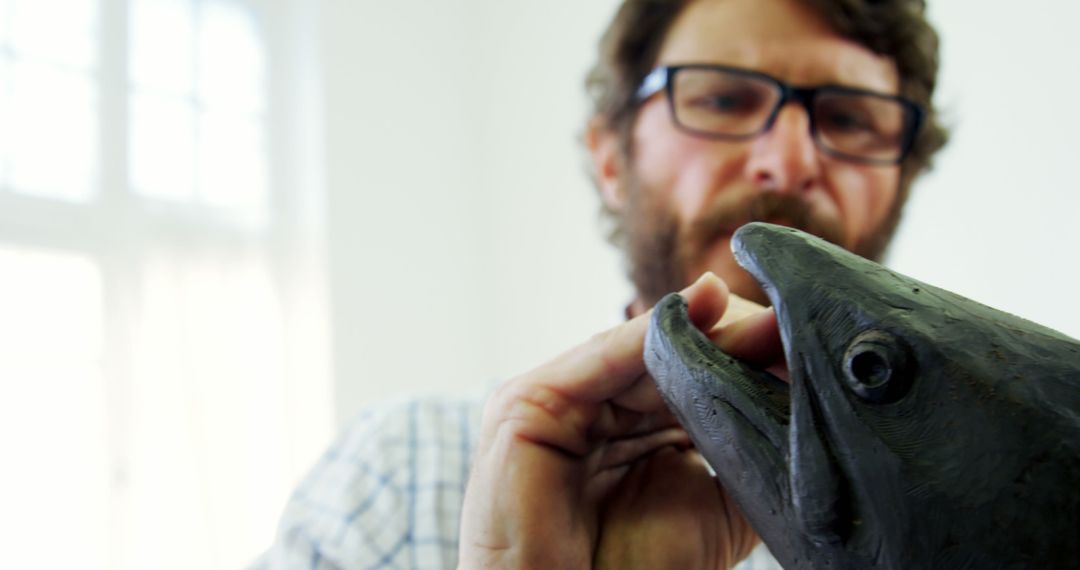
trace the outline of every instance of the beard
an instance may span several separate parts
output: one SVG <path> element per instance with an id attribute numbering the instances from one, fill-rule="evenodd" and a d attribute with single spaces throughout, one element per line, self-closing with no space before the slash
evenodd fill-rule
<path id="1" fill-rule="evenodd" d="M 621 216 L 625 239 L 624 246 L 631 278 L 640 300 L 649 308 L 665 295 L 688 286 L 699 275 L 690 273 L 696 268 L 705 267 L 710 251 L 718 241 L 729 237 L 740 226 L 755 221 L 777 223 L 807 232 L 844 247 L 844 229 L 838 216 L 824 214 L 807 202 L 801 194 L 785 192 L 723 192 L 696 218 L 687 222 L 680 221 L 663 189 L 648 187 L 631 169 L 625 184 L 628 200 Z M 880 226 L 858 240 L 849 248 L 856 254 L 878 261 L 884 252 L 896 228 L 902 203 L 898 199 Z M 743 275 L 719 274 L 730 285 L 740 280 L 747 285 L 741 288 L 733 286 L 735 293 L 765 305 L 769 302 L 754 280 L 739 268 L 733 268 Z"/>

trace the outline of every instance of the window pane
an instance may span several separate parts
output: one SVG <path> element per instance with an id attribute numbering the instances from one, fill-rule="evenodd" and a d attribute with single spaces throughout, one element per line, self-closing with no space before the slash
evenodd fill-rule
<path id="1" fill-rule="evenodd" d="M 193 193 L 194 149 L 194 114 L 187 100 L 135 93 L 131 97 L 131 183 L 135 191 L 146 196 L 178 200 L 190 200 Z"/>
<path id="2" fill-rule="evenodd" d="M 200 99 L 210 108 L 226 108 L 245 113 L 255 113 L 263 110 L 265 97 L 264 72 L 264 55 L 254 16 L 250 9 L 233 1 L 216 0 L 204 4 L 200 14 L 199 69 L 198 82 Z"/>
<path id="3" fill-rule="evenodd" d="M 145 267 L 137 332 L 129 439 L 131 448 L 130 555 L 133 569 L 241 568 L 259 551 L 272 531 L 275 508 L 261 500 L 280 484 L 281 474 L 273 468 L 280 457 L 266 426 L 273 426 L 274 410 L 281 410 L 284 339 L 278 295 L 268 263 L 258 254 L 226 254 L 183 258 L 152 256 Z M 214 544 L 218 537 L 228 537 L 227 542 Z"/>
<path id="4" fill-rule="evenodd" d="M 83 69 L 95 66 L 97 59 L 98 0 L 9 0 L 10 4 L 12 46 L 17 55 Z"/>
<path id="5" fill-rule="evenodd" d="M 260 217 L 265 214 L 267 191 L 265 153 L 261 128 L 255 117 L 236 116 L 224 113 L 204 113 L 200 124 L 199 155 L 199 195 L 202 203 L 231 210 L 238 214 Z"/>
<path id="6" fill-rule="evenodd" d="M 0 248 L 0 377 L 0 449 L 4 450 L 4 485 L 0 486 L 0 527 L 4 528 L 6 544 L 13 546 L 0 550 L 0 568 L 105 568 L 108 557 L 110 478 L 104 390 L 100 365 L 103 326 L 101 280 L 97 266 L 83 257 Z M 58 548 L 57 537 L 63 536 L 63 548 Z"/>
<path id="7" fill-rule="evenodd" d="M 131 180 L 135 192 L 147 196 L 189 201 L 194 200 L 261 222 L 267 206 L 266 151 L 261 115 L 266 107 L 265 53 L 255 13 L 245 3 L 234 0 L 135 0 L 132 19 L 132 76 L 134 84 L 131 109 Z"/>
<path id="8" fill-rule="evenodd" d="M 10 122 L 8 166 L 10 183 L 16 191 L 75 200 L 85 200 L 92 195 L 97 175 L 98 146 L 97 141 L 97 101 L 94 82 L 85 74 L 65 71 L 48 66 L 16 61 L 10 68 L 10 105 L 6 105 Z"/>
<path id="9" fill-rule="evenodd" d="M 11 9 L 10 0 L 0 0 L 0 60 L 4 57 L 5 50 L 9 41 L 11 30 Z"/>
<path id="10" fill-rule="evenodd" d="M 10 64 L 3 52 L 2 44 L 0 44 L 0 192 L 6 189 L 9 182 L 7 166 L 9 158 L 9 142 L 12 128 L 10 114 L 12 104 L 10 96 L 9 80 L 10 74 Z M 2 29 L 2 22 L 0 22 L 0 29 Z M 0 4 L 1 10 L 4 4 Z"/>
<path id="11" fill-rule="evenodd" d="M 163 91 L 174 94 L 187 94 L 192 93 L 194 56 L 194 31 L 192 10 L 195 3 L 190 0 L 133 0 L 131 6 L 130 25 L 130 74 L 137 88 Z"/>

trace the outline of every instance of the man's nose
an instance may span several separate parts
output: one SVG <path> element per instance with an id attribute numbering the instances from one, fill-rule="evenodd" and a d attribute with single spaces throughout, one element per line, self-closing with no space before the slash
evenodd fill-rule
<path id="1" fill-rule="evenodd" d="M 786 192 L 805 192 L 817 184 L 821 173 L 817 150 L 810 131 L 809 116 L 805 108 L 796 103 L 789 103 L 780 110 L 771 128 L 751 141 L 750 154 L 746 165 L 747 175 L 756 188 L 763 190 Z"/>

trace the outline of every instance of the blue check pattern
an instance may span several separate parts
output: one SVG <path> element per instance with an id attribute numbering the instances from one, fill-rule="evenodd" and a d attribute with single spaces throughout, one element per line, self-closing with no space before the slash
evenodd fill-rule
<path id="1" fill-rule="evenodd" d="M 251 570 L 339 570 L 456 569 L 459 522 L 469 464 L 480 423 L 481 401 L 419 399 L 392 403 L 370 409 L 356 419 L 323 456 L 295 491 L 283 514 L 274 545 L 252 566 Z M 736 568 L 743 570 L 770 570 L 779 567 L 763 547 Z"/>

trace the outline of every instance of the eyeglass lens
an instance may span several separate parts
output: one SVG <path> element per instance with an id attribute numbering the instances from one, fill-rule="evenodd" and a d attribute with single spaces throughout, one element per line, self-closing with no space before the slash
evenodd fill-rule
<path id="1" fill-rule="evenodd" d="M 672 91 L 675 120 L 684 128 L 705 134 L 731 138 L 750 137 L 766 129 L 783 95 L 779 85 L 763 77 L 714 69 L 682 68 L 673 77 Z M 876 161 L 892 161 L 901 156 L 910 122 L 905 106 L 899 101 L 890 98 L 826 87 L 818 90 L 812 105 L 812 119 L 818 143 L 828 149 L 843 155 Z"/>

